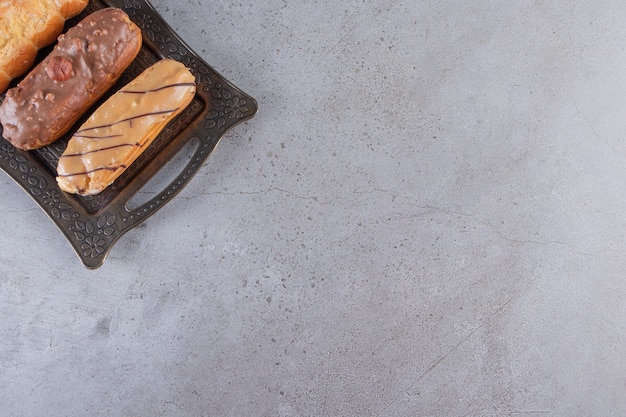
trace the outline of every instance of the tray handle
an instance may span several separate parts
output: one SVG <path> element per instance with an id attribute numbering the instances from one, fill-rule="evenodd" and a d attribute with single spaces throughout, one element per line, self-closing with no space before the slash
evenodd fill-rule
<path id="1" fill-rule="evenodd" d="M 121 206 L 121 220 L 127 229 L 134 227 L 148 218 L 175 197 L 191 180 L 199 170 L 211 152 L 217 145 L 217 141 L 212 141 L 202 140 L 197 137 L 192 137 L 178 148 L 174 157 L 168 161 L 160 161 L 158 157 L 150 164 L 158 167 L 155 172 L 154 176 L 135 195 L 127 197 Z M 151 187 L 151 181 L 155 181 L 159 182 L 161 175 L 171 178 L 172 176 L 168 165 L 176 165 L 171 171 L 179 167 L 178 173 L 166 185 L 151 198 L 144 202 L 134 205 L 133 200 L 139 197 L 137 194 L 141 194 L 141 190 Z M 180 168 L 179 159 L 183 157 L 187 152 L 184 150 L 188 147 L 195 147 L 195 149 L 189 158 L 188 162 Z M 163 156 L 168 152 L 162 152 Z"/>

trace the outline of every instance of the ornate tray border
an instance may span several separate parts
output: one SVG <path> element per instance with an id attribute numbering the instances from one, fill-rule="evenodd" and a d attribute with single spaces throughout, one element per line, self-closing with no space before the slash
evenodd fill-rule
<path id="1" fill-rule="evenodd" d="M 16 149 L 0 135 L 0 168 L 28 193 L 63 233 L 85 267 L 92 269 L 100 267 L 114 244 L 121 236 L 156 212 L 180 192 L 198 171 L 228 130 L 255 115 L 257 108 L 256 101 L 220 75 L 187 46 L 184 42 L 161 17 L 147 0 L 92 0 L 84 14 L 99 8 L 111 6 L 123 9 L 142 30 L 145 48 L 158 58 L 172 58 L 184 63 L 195 74 L 197 81 L 197 101 L 187 113 L 183 113 L 168 126 L 162 135 L 166 138 L 156 150 L 146 149 L 147 159 L 137 173 L 132 171 L 122 188 L 111 185 L 112 193 L 104 201 L 94 203 L 65 193 L 58 188 L 54 171 L 49 167 L 55 164 L 61 151 L 52 147 L 36 152 L 27 152 Z M 133 197 L 159 170 L 170 159 L 190 140 L 198 140 L 199 144 L 182 171 L 160 192 L 141 206 L 132 209 L 127 206 Z"/>

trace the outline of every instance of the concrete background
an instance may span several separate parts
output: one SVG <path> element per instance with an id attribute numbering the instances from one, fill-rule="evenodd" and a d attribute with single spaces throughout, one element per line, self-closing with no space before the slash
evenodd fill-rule
<path id="1" fill-rule="evenodd" d="M 189 1 L 153 0 L 156 9 L 205 61 L 260 102 L 258 116 L 233 130 L 180 195 L 140 227 L 129 232 L 114 247 L 102 269 L 86 271 L 56 227 L 6 175 L 0 175 L 0 277 L 0 414 L 4 416 L 473 416 L 477 417 L 620 416 L 626 415 L 626 117 L 626 2 L 613 0 L 591 2 L 514 0 L 448 1 Z"/>

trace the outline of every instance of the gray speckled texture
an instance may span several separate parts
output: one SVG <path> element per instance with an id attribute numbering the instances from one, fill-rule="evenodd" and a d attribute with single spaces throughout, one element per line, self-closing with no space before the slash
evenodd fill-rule
<path id="1" fill-rule="evenodd" d="M 157 10 L 204 60 L 260 102 L 258 116 L 231 131 L 183 193 L 140 227 L 129 232 L 114 247 L 102 269 L 85 271 L 56 227 L 8 177 L 0 174 L 0 272 L 0 414 L 11 416 L 299 416 L 456 417 L 617 416 L 626 414 L 626 139 L 626 2 L 614 0 L 592 2 L 511 0 L 461 2 L 417 0 L 385 1 L 180 1 L 153 0 Z"/>

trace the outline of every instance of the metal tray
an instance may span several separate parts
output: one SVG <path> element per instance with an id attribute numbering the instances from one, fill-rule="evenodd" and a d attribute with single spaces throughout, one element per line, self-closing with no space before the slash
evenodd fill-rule
<path id="1" fill-rule="evenodd" d="M 187 46 L 146 0 L 92 0 L 82 14 L 68 21 L 66 27 L 74 25 L 89 13 L 105 7 L 118 7 L 124 10 L 142 30 L 143 46 L 138 56 L 122 76 L 119 81 L 95 107 L 157 60 L 165 58 L 175 59 L 186 65 L 197 78 L 197 93 L 191 104 L 167 126 L 144 153 L 110 186 L 98 195 L 82 197 L 65 193 L 58 188 L 55 178 L 58 160 L 73 132 L 93 110 L 89 111 L 63 139 L 43 148 L 27 152 L 16 149 L 0 135 L 0 168 L 12 178 L 39 205 L 65 236 L 85 267 L 92 269 L 100 267 L 114 243 L 125 233 L 145 220 L 174 198 L 200 169 L 226 132 L 234 126 L 254 116 L 257 110 L 256 101 L 220 75 Z M 184 167 L 169 184 L 146 202 L 132 208 L 129 203 L 150 179 L 187 144 L 193 141 L 198 144 Z M 39 53 L 43 57 L 50 48 Z M 5 98 L 0 93 L 0 102 Z"/>

